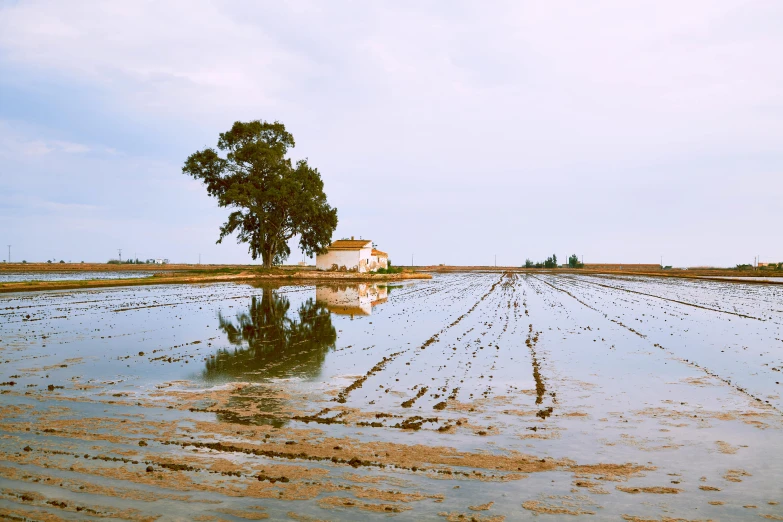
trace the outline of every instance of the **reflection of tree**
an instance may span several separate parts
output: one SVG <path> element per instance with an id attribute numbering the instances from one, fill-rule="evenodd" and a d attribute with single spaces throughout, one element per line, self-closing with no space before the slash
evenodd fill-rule
<path id="1" fill-rule="evenodd" d="M 208 379 L 218 379 L 251 374 L 264 378 L 298 376 L 307 378 L 317 376 L 327 353 L 334 346 L 337 336 L 329 312 L 325 306 L 310 299 L 303 303 L 295 314 L 289 314 L 290 302 L 285 296 L 277 295 L 272 288 L 263 288 L 261 298 L 253 297 L 247 312 L 238 313 L 233 321 L 218 314 L 219 327 L 227 336 L 229 342 L 238 347 L 232 350 L 223 349 L 207 360 L 204 377 Z"/>

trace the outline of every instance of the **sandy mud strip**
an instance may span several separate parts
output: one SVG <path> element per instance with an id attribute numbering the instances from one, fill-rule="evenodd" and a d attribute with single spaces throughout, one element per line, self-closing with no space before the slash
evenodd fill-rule
<path id="1" fill-rule="evenodd" d="M 737 520 L 781 517 L 783 464 L 777 446 L 783 426 L 773 404 L 780 353 L 769 348 L 783 343 L 773 294 L 756 284 L 753 297 L 740 294 L 741 286 L 710 283 L 685 299 L 704 306 L 697 308 L 641 294 L 665 294 L 659 285 L 630 278 L 611 285 L 629 285 L 637 294 L 585 283 L 578 275 L 567 281 L 514 274 L 446 274 L 389 289 L 330 288 L 322 296 L 338 295 L 341 308 L 333 311 L 312 286 L 258 287 L 230 284 L 101 290 L 42 297 L 14 296 L 0 300 L 0 472 L 0 515 L 7 518 L 156 520 L 188 513 L 195 520 L 355 520 L 373 518 L 448 520 L 510 520 L 565 516 L 636 520 L 692 519 Z M 711 376 L 692 363 L 691 335 L 713 342 L 709 330 L 733 327 L 738 347 L 723 345 L 713 354 L 732 353 L 740 373 Z M 757 400 L 725 381 L 745 387 L 743 372 L 761 379 Z M 344 302 L 351 297 L 373 300 L 361 313 L 344 314 Z M 717 300 L 747 316 L 767 317 L 762 321 L 708 310 Z M 749 355 L 760 338 L 768 348 Z M 667 336 L 667 351 L 657 348 Z"/>

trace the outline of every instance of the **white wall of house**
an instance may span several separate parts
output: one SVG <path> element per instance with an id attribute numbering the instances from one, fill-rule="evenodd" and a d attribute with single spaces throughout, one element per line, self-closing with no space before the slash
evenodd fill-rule
<path id="1" fill-rule="evenodd" d="M 372 249 L 371 247 L 354 250 L 331 250 L 325 254 L 316 256 L 316 268 L 320 270 L 331 270 L 333 265 L 337 265 L 338 268 L 344 266 L 349 270 L 355 270 L 359 272 L 366 272 L 370 263 Z"/>
<path id="2" fill-rule="evenodd" d="M 388 256 L 377 256 L 371 255 L 368 263 L 368 267 L 370 271 L 375 271 L 381 268 L 388 269 Z"/>

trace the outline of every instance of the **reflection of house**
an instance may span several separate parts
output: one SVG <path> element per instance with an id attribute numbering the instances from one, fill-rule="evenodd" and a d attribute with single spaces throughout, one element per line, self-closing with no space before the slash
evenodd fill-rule
<path id="1" fill-rule="evenodd" d="M 316 267 L 320 270 L 345 270 L 361 272 L 374 271 L 388 266 L 388 255 L 373 248 L 372 241 L 363 239 L 355 240 L 352 236 L 350 240 L 345 239 L 335 241 L 330 245 L 326 254 L 316 255 Z"/>
<path id="2" fill-rule="evenodd" d="M 317 286 L 316 291 L 316 301 L 325 304 L 328 309 L 335 314 L 348 315 L 371 315 L 372 307 L 385 302 L 387 298 L 387 287 L 366 283 L 361 283 L 356 285 L 344 286 Z"/>

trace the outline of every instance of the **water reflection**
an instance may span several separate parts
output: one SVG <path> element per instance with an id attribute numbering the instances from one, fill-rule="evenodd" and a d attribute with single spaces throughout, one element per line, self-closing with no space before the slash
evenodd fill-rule
<path id="1" fill-rule="evenodd" d="M 289 313 L 291 305 L 288 298 L 267 287 L 262 289 L 261 298 L 253 297 L 247 311 L 238 313 L 234 319 L 218 314 L 219 327 L 226 335 L 229 342 L 237 348 L 219 350 L 215 355 L 207 360 L 204 378 L 210 380 L 226 380 L 239 377 L 248 380 L 287 377 L 313 378 L 318 376 L 328 351 L 334 347 L 337 337 L 328 307 L 310 298 L 303 302 L 295 312 Z"/>
<path id="2" fill-rule="evenodd" d="M 373 307 L 386 302 L 388 293 L 388 286 L 364 283 L 350 285 L 319 286 L 316 290 L 316 300 L 326 306 L 332 313 L 343 315 L 371 315 Z"/>

